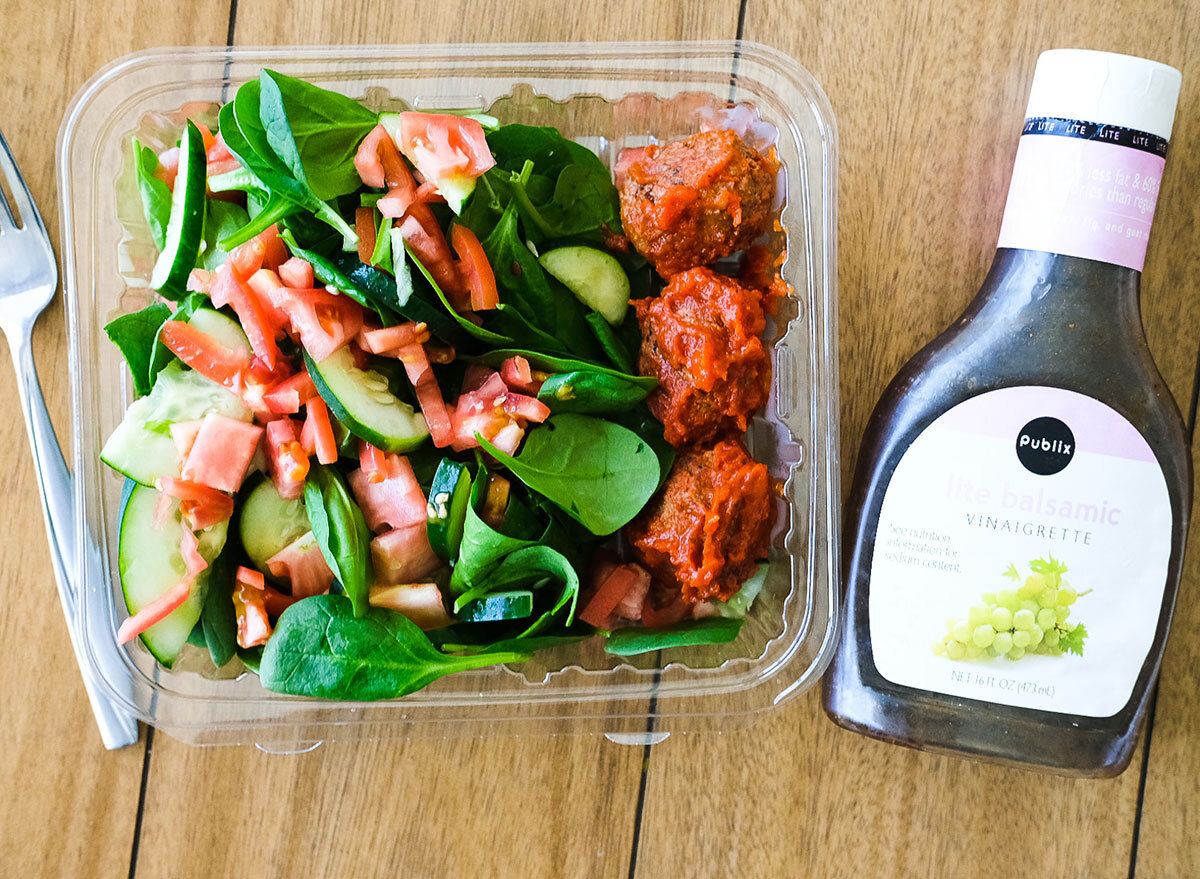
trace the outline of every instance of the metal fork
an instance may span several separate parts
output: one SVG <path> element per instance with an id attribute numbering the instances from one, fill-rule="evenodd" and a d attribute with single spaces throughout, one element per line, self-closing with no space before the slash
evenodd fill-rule
<path id="1" fill-rule="evenodd" d="M 139 734 L 136 721 L 97 689 L 83 662 L 77 591 L 66 572 L 76 570 L 81 551 L 73 531 L 72 477 L 63 458 L 38 380 L 32 352 L 31 337 L 36 319 L 53 297 L 58 283 L 57 263 L 45 226 L 5 139 L 0 132 L 0 172 L 6 180 L 14 202 L 10 207 L 0 190 L 0 328 L 6 336 L 14 364 L 21 407 L 30 442 L 59 595 L 67 621 L 68 629 L 90 703 L 106 747 L 111 750 L 136 743 Z M 11 208 L 20 218 L 19 226 Z"/>

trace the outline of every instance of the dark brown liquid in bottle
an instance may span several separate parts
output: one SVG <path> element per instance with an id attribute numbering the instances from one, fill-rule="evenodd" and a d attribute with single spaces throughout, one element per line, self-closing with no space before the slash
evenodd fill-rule
<path id="1" fill-rule="evenodd" d="M 1066 774 L 1113 775 L 1127 767 L 1151 687 L 1159 669 L 1179 581 L 1191 501 L 1191 461 L 1181 416 L 1148 351 L 1140 318 L 1138 271 L 1095 261 L 1029 250 L 999 249 L 982 289 L 962 317 L 903 367 L 877 404 L 864 437 L 846 517 L 844 570 L 845 602 L 838 654 L 824 681 L 824 705 L 829 716 L 843 727 L 892 742 L 928 750 L 954 752 L 1000 762 L 1035 766 Z M 919 434 L 938 416 L 966 399 L 991 390 L 1028 385 L 1051 386 L 1088 395 L 1112 407 L 1139 430 L 1157 458 L 1166 481 L 1172 516 L 1171 551 L 1155 637 L 1126 705 L 1113 716 L 1098 718 L 1002 705 L 898 685 L 882 677 L 874 664 L 868 617 L 872 556 L 885 491 L 902 456 Z"/>

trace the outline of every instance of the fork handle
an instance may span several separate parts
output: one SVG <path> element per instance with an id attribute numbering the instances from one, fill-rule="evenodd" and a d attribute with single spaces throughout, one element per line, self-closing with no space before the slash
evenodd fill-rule
<path id="1" fill-rule="evenodd" d="M 105 746 L 109 751 L 135 744 L 138 738 L 137 722 L 96 687 L 84 661 L 78 612 L 78 590 L 71 582 L 68 571 L 80 571 L 78 564 L 80 552 L 73 530 L 72 478 L 68 470 L 49 415 L 37 375 L 28 334 L 10 334 L 9 342 L 18 381 L 18 393 L 33 456 L 45 524 L 50 545 L 54 574 L 70 637 L 89 700 Z"/>

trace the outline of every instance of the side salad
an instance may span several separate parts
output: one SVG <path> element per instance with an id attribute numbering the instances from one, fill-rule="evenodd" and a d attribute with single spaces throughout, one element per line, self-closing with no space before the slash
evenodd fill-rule
<path id="1" fill-rule="evenodd" d="M 454 671 L 527 660 L 537 651 L 599 635 L 614 656 L 733 640 L 764 578 L 765 565 L 731 598 L 709 601 L 704 619 L 642 619 L 653 587 L 646 567 L 617 556 L 616 534 L 643 512 L 668 479 L 676 454 L 646 402 L 659 380 L 638 370 L 641 333 L 629 301 L 652 295 L 662 284 L 621 233 L 621 199 L 603 161 L 553 128 L 508 124 L 479 113 L 377 113 L 348 97 L 266 69 L 209 118 L 184 119 L 177 145 L 158 151 L 132 140 L 132 166 L 150 234 L 160 251 L 150 282 L 162 299 L 105 327 L 127 362 L 136 398 L 103 447 L 101 460 L 126 478 L 120 516 L 119 571 L 128 612 L 117 640 L 139 639 L 169 669 L 189 643 L 206 649 L 218 668 L 239 658 L 273 692 L 362 701 L 399 697 Z"/>

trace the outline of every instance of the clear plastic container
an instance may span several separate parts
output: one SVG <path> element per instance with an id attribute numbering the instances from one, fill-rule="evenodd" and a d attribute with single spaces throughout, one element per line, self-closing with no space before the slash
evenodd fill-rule
<path id="1" fill-rule="evenodd" d="M 658 741 L 672 730 L 722 729 L 793 697 L 815 683 L 831 658 L 837 621 L 838 467 L 835 244 L 837 144 L 832 110 L 815 79 L 790 58 L 754 43 L 559 44 L 159 50 L 125 57 L 100 71 L 79 92 L 64 118 L 58 141 L 65 295 L 68 319 L 78 537 L 89 549 L 76 572 L 87 669 L 105 690 L 144 721 L 190 743 L 258 743 L 280 751 L 324 740 L 428 735 L 603 732 L 619 742 Z M 769 125 L 784 168 L 780 241 L 788 255 L 782 272 L 795 294 L 781 303 L 767 332 L 772 344 L 773 388 L 767 409 L 750 427 L 748 447 L 785 486 L 767 585 L 739 638 L 728 645 L 677 650 L 623 660 L 605 654 L 598 640 L 540 654 L 527 664 L 451 675 L 401 700 L 379 703 L 324 702 L 277 695 L 263 690 L 254 674 L 219 674 L 198 654 L 165 671 L 138 642 L 118 649 L 114 632 L 124 612 L 116 568 L 117 510 L 123 481 L 97 459 L 100 447 L 132 398 L 126 368 L 101 329 L 108 319 L 148 303 L 153 245 L 126 230 L 136 227 L 137 198 L 116 185 L 129 158 L 128 137 L 192 102 L 218 102 L 266 66 L 363 99 L 373 107 L 488 108 L 503 120 L 554 125 L 612 162 L 621 147 L 684 136 L 729 107 L 743 106 Z"/>

